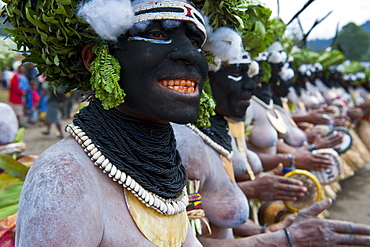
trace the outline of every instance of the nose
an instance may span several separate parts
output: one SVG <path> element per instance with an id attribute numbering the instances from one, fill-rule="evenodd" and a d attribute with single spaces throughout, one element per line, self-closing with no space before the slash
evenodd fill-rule
<path id="1" fill-rule="evenodd" d="M 198 64 L 201 60 L 201 52 L 195 47 L 194 46 L 189 38 L 184 34 L 180 35 L 176 35 L 176 37 L 173 41 L 174 48 L 172 52 L 169 55 L 170 60 L 177 62 L 183 63 L 188 66 Z"/>

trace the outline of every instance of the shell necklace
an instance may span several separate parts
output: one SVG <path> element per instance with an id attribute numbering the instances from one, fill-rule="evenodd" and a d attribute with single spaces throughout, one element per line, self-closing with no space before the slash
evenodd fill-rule
<path id="1" fill-rule="evenodd" d="M 272 100 L 270 100 L 270 104 L 268 105 L 257 97 L 253 95 L 252 98 L 254 100 L 259 104 L 268 110 L 265 113 L 268 119 L 271 124 L 275 129 L 277 131 L 282 134 L 286 134 L 287 132 L 287 127 L 285 122 L 283 118 L 279 112 L 275 109 L 274 110 L 274 105 Z M 275 115 L 274 117 L 270 111 L 273 111 Z"/>
<path id="2" fill-rule="evenodd" d="M 219 153 L 224 156 L 230 161 L 233 155 L 233 151 L 229 151 L 214 141 L 208 136 L 200 130 L 195 126 L 191 124 L 187 124 L 186 126 L 192 130 L 199 136 L 200 136 L 203 141 L 208 145 Z"/>
<path id="3" fill-rule="evenodd" d="M 203 141 L 212 148 L 220 154 L 220 157 L 222 162 L 224 166 L 224 168 L 230 180 L 230 181 L 234 182 L 235 180 L 234 172 L 232 162 L 231 160 L 233 155 L 233 151 L 229 151 L 214 141 L 204 133 L 195 126 L 191 124 L 187 124 L 186 126 L 192 130 L 199 136 L 200 136 Z"/>
<path id="4" fill-rule="evenodd" d="M 116 182 L 124 187 L 134 195 L 144 204 L 162 214 L 167 215 L 174 215 L 185 211 L 188 204 L 188 197 L 186 189 L 186 185 L 182 190 L 179 196 L 175 198 L 165 199 L 152 192 L 145 189 L 131 177 L 124 172 L 118 169 L 115 165 L 111 163 L 109 159 L 104 156 L 99 149 L 87 135 L 79 126 L 72 124 L 66 125 L 66 131 L 69 132 L 82 147 L 84 151 L 90 158 L 94 165 L 98 167 Z"/>

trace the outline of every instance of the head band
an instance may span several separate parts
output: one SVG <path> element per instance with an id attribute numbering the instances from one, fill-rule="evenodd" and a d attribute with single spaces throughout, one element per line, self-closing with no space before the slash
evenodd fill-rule
<path id="1" fill-rule="evenodd" d="M 205 43 L 207 35 L 206 34 L 205 22 L 202 16 L 194 7 L 187 3 L 180 1 L 168 1 L 156 1 L 135 5 L 133 7 L 135 16 L 134 17 L 134 23 L 145 21 L 160 20 L 170 20 L 189 21 L 195 24 L 198 29 L 203 33 L 204 37 L 203 44 Z"/>

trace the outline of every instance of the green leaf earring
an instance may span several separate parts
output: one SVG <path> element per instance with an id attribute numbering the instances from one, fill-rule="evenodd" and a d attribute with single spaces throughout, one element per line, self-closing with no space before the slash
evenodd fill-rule
<path id="1" fill-rule="evenodd" d="M 102 105 L 104 109 L 109 109 L 118 106 L 124 102 L 125 93 L 119 84 L 120 76 L 120 71 L 121 67 L 118 59 L 111 55 L 109 51 L 108 45 L 104 44 L 102 45 L 97 44 L 93 47 L 93 51 L 97 56 L 91 67 L 92 72 L 92 76 L 90 80 L 93 89 L 95 93 L 95 97 L 102 101 Z"/>
<path id="2" fill-rule="evenodd" d="M 216 104 L 212 97 L 203 90 L 202 91 L 202 95 L 201 93 L 199 112 L 198 118 L 193 124 L 197 127 L 202 127 L 204 128 L 212 126 L 209 120 L 211 116 L 215 115 L 215 111 L 214 111 Z"/>

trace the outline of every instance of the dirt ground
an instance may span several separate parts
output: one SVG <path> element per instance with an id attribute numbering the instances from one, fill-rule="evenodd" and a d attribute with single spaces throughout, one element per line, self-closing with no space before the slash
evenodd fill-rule
<path id="1" fill-rule="evenodd" d="M 342 191 L 338 193 L 338 197 L 337 198 L 329 209 L 330 218 L 335 219 L 352 221 L 357 223 L 370 224 L 370 164 L 357 171 L 354 176 L 344 181 L 341 181 Z M 45 130 L 45 127 L 30 128 L 25 130 L 24 139 L 27 145 L 26 154 L 29 155 L 38 155 L 51 145 L 59 141 L 61 139 L 56 136 L 56 127 L 52 125 L 51 134 L 47 136 L 43 135 L 41 132 Z M 66 126 L 72 120 L 62 120 L 62 127 Z"/>

